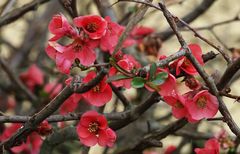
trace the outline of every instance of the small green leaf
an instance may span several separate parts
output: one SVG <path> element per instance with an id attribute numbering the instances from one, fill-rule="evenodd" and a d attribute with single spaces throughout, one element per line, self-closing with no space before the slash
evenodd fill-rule
<path id="1" fill-rule="evenodd" d="M 160 72 L 160 73 L 156 75 L 156 77 L 152 82 L 153 84 L 158 85 L 159 85 L 163 84 L 168 77 L 168 73 L 164 72 Z"/>
<path id="2" fill-rule="evenodd" d="M 144 87 L 145 81 L 146 83 L 145 79 L 144 79 L 140 77 L 137 77 L 133 78 L 133 79 L 131 83 L 132 87 L 135 88 L 140 88 Z"/>
<path id="3" fill-rule="evenodd" d="M 117 74 L 119 75 L 115 75 L 108 78 L 107 81 L 108 83 L 113 81 L 124 80 L 122 79 L 127 79 L 131 78 L 122 74 Z"/>
<path id="4" fill-rule="evenodd" d="M 155 75 L 157 68 L 157 67 L 156 63 L 152 63 L 150 67 L 149 74 L 149 78 L 151 82 L 155 77 Z"/>

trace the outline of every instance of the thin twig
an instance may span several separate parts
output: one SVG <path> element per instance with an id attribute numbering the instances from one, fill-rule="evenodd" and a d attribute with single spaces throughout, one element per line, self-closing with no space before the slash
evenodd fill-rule
<path id="1" fill-rule="evenodd" d="M 159 2 L 159 6 L 160 6 L 162 10 L 164 15 L 173 29 L 173 30 L 176 34 L 179 42 L 181 44 L 182 48 L 187 49 L 187 57 L 194 66 L 209 88 L 212 93 L 216 96 L 219 102 L 219 110 L 224 117 L 226 122 L 233 133 L 238 137 L 240 137 L 240 130 L 236 123 L 234 121 L 230 113 L 224 103 L 221 97 L 219 96 L 217 87 L 216 86 L 212 78 L 208 76 L 208 75 L 196 59 L 192 54 L 185 41 L 180 33 L 177 28 L 175 20 L 175 16 L 172 15 L 167 9 L 164 4 L 160 3 Z"/>

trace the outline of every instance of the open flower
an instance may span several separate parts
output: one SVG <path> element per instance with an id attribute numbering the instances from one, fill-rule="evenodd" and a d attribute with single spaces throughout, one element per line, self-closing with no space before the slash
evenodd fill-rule
<path id="1" fill-rule="evenodd" d="M 177 93 L 174 94 L 170 96 L 165 96 L 164 98 L 165 102 L 171 106 L 172 108 L 172 112 L 173 116 L 177 118 L 178 119 L 185 117 L 188 113 L 188 111 L 185 106 L 185 101 L 184 97 L 180 95 Z"/>
<path id="2" fill-rule="evenodd" d="M 44 75 L 42 71 L 37 67 L 38 66 L 34 64 L 32 65 L 31 65 L 27 71 L 20 74 L 20 78 L 27 87 L 32 91 L 34 91 L 35 86 L 39 86 L 43 84 L 44 80 Z"/>
<path id="3" fill-rule="evenodd" d="M 97 15 L 85 15 L 87 16 L 82 16 L 74 18 L 74 23 L 77 27 L 81 27 L 84 31 L 89 37 L 89 38 L 94 39 L 98 39 L 105 35 L 107 28 L 107 21 L 101 17 Z"/>
<path id="4" fill-rule="evenodd" d="M 185 57 L 182 57 L 176 60 L 176 61 L 170 66 L 176 69 L 176 75 L 178 75 L 183 71 L 188 74 L 190 75 L 194 75 L 198 73 L 197 71 L 188 59 L 184 56 Z M 191 50 L 193 55 L 197 60 L 200 64 L 201 65 L 203 66 L 204 64 L 202 57 L 202 51 L 200 46 L 196 44 L 189 44 L 188 46 L 190 50 Z"/>
<path id="5" fill-rule="evenodd" d="M 110 86 L 106 83 L 106 77 L 102 80 L 101 80 L 99 84 L 98 84 L 90 90 L 82 94 L 83 97 L 91 104 L 95 106 L 101 106 L 105 104 L 111 100 L 112 96 L 112 90 Z M 92 71 L 87 74 L 87 75 L 83 80 L 84 83 L 87 83 L 96 77 L 96 72 L 94 71 Z"/>
<path id="6" fill-rule="evenodd" d="M 195 150 L 193 150 L 197 153 L 195 154 L 219 154 L 220 152 L 220 146 L 217 139 L 215 138 L 211 138 L 213 139 L 209 139 L 205 144 L 204 148 L 195 148 Z"/>
<path id="7" fill-rule="evenodd" d="M 65 16 L 61 14 L 57 14 L 56 16 L 55 14 L 50 22 L 48 27 L 50 32 L 55 35 L 54 37 L 49 40 L 51 41 L 55 41 L 59 39 L 64 36 L 68 36 L 72 38 L 73 37 L 77 36 L 77 34 L 75 30 L 68 22 Z"/>
<path id="8" fill-rule="evenodd" d="M 59 44 L 55 42 L 49 42 L 48 47 L 47 45 L 46 51 L 49 56 L 56 61 L 56 64 L 59 70 L 64 73 L 68 74 L 70 73 L 70 69 L 75 60 L 75 59 L 79 59 L 80 63 L 87 66 L 93 63 L 96 59 L 96 55 L 93 49 L 98 45 L 98 42 L 95 41 L 83 40 L 79 38 L 77 39 L 76 39 L 70 44 L 66 46 L 62 46 Z"/>
<path id="9" fill-rule="evenodd" d="M 79 137 L 81 143 L 87 146 L 93 146 L 97 144 L 97 143 L 101 146 L 107 146 L 112 147 L 116 139 L 116 135 L 114 131 L 109 128 L 108 127 L 107 119 L 102 115 L 99 114 L 95 111 L 88 111 L 82 115 L 80 121 L 77 126 L 77 133 Z"/>
<path id="10" fill-rule="evenodd" d="M 187 108 L 189 113 L 192 118 L 192 119 L 196 120 L 200 120 L 204 118 L 210 118 L 214 117 L 218 110 L 218 102 L 216 98 L 216 97 L 211 94 L 206 90 L 202 90 L 195 95 L 191 101 L 190 99 L 187 105 Z"/>

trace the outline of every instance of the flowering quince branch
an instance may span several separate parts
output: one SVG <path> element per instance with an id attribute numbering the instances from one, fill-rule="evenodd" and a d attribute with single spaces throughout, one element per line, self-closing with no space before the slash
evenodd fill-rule
<path id="1" fill-rule="evenodd" d="M 147 125 L 147 132 L 139 128 L 140 139 L 134 145 L 128 144 L 123 148 L 117 149 L 114 153 L 146 153 L 142 151 L 150 147 L 162 147 L 161 140 L 169 135 L 177 135 L 189 138 L 206 140 L 212 137 L 188 133 L 188 129 L 176 132 L 188 123 L 195 123 L 205 119 L 210 121 L 215 120 L 221 120 L 227 123 L 232 132 L 239 138 L 240 130 L 233 120 L 221 97 L 221 91 L 224 91 L 231 79 L 227 73 L 236 73 L 240 66 L 238 58 L 232 63 L 228 56 L 217 46 L 200 35 L 185 22 L 169 12 L 163 2 L 157 5 L 150 3 L 153 1 L 142 1 L 134 0 L 130 2 L 143 3 L 133 15 L 126 28 L 113 21 L 107 16 L 103 18 L 97 15 L 91 15 L 77 16 L 76 1 L 72 0 L 64 0 L 67 11 L 74 17 L 72 25 L 63 14 L 54 15 L 48 26 L 49 32 L 54 35 L 48 41 L 46 52 L 49 57 L 55 61 L 57 68 L 60 72 L 68 75 L 74 73 L 73 67 L 78 67 L 79 74 L 69 78 L 65 81 L 66 87 L 61 91 L 63 85 L 59 83 L 49 83 L 42 87 L 44 80 L 44 74 L 33 64 L 27 71 L 20 74 L 21 81 L 33 92 L 41 90 L 39 95 L 52 99 L 48 104 L 32 116 L 0 116 L 0 132 L 3 123 L 15 123 L 6 128 L 0 136 L 0 151 L 7 150 L 14 153 L 20 143 L 23 147 L 31 145 L 33 154 L 38 153 L 42 144 L 41 153 L 48 153 L 52 151 L 53 147 L 67 140 L 79 140 L 82 145 L 81 152 L 88 153 L 91 146 L 98 145 L 106 147 L 113 147 L 117 138 L 116 131 L 136 121 L 141 116 L 148 117 L 150 113 L 142 114 L 148 110 L 153 111 L 150 107 L 162 100 L 171 108 L 171 115 L 179 120 L 164 126 L 155 126 L 150 124 L 150 120 L 145 121 Z M 176 36 L 181 47 L 176 53 L 169 56 L 159 55 L 158 61 L 142 67 L 140 63 L 132 55 L 124 54 L 121 50 L 136 43 L 139 50 L 146 49 L 144 39 L 153 34 L 154 30 L 150 28 L 136 26 L 146 12 L 149 6 L 162 11 L 173 32 Z M 185 26 L 195 33 L 198 37 L 220 52 L 229 65 L 217 86 L 209 75 L 202 68 L 207 60 L 216 57 L 216 54 L 210 52 L 209 56 L 203 55 L 201 47 L 197 44 L 187 44 L 177 28 Z M 121 112 L 103 113 L 105 106 L 112 98 L 112 91 L 121 100 L 125 109 Z M 199 154 L 204 152 L 209 153 L 219 153 L 219 143 L 225 139 L 213 138 L 206 142 L 204 148 L 196 148 L 195 152 Z M 144 95 L 140 98 L 142 103 L 137 99 L 131 102 L 121 93 L 120 89 L 143 88 L 136 91 Z M 76 125 L 52 133 L 53 129 L 49 122 L 56 122 L 61 128 L 68 124 L 63 121 L 77 120 Z M 189 91 L 183 95 L 177 88 L 177 78 L 184 76 L 184 82 Z M 78 105 L 79 101 L 88 103 L 92 106 L 99 107 L 98 112 L 91 110 L 89 106 Z M 203 85 L 196 78 L 198 73 L 207 85 Z M 219 109 L 223 117 L 213 118 Z M 160 49 L 157 44 L 149 47 L 155 51 Z M 48 136 L 43 143 L 39 136 Z M 59 109 L 59 115 L 51 115 Z M 72 113 L 76 109 L 81 113 Z M 14 106 L 11 101 L 9 101 L 9 106 Z M 38 143 L 37 150 L 33 145 Z M 109 57 L 108 61 L 102 55 Z M 35 136 L 34 142 L 29 142 Z M 234 97 L 228 93 L 224 95 Z M 197 131 L 197 126 L 192 130 Z M 235 147 L 234 142 L 230 147 Z M 182 148 L 182 142 L 178 148 Z M 143 97 L 150 95 L 147 99 Z M 99 64 L 98 61 L 105 61 Z"/>
<path id="2" fill-rule="evenodd" d="M 196 37 L 197 37 L 211 46 L 221 53 L 223 57 L 229 65 L 230 63 L 231 65 L 231 60 L 229 56 L 225 53 L 221 47 L 216 45 L 208 40 L 198 33 L 195 29 L 188 25 L 185 21 L 181 19 L 176 16 L 174 16 L 172 15 L 176 23 L 178 23 L 178 22 L 186 27 L 194 33 Z M 162 11 L 162 9 L 158 6 L 154 4 L 150 3 L 146 1 L 133 0 L 129 1 L 131 0 L 119 0 L 119 2 L 124 1 L 139 3 L 144 4 L 159 10 Z"/>
<path id="3" fill-rule="evenodd" d="M 219 109 L 222 115 L 224 116 L 225 120 L 229 127 L 232 131 L 237 137 L 240 137 L 240 130 L 232 118 L 227 108 L 219 95 L 218 90 L 215 84 L 212 79 L 207 74 L 196 59 L 191 53 L 191 51 L 187 46 L 187 45 L 181 34 L 178 32 L 176 24 L 172 15 L 166 8 L 164 4 L 160 3 L 159 4 L 159 5 L 161 8 L 166 19 L 168 20 L 169 24 L 175 33 L 179 41 L 179 42 L 184 49 L 187 49 L 187 55 L 186 55 L 191 62 L 195 67 L 199 73 L 201 77 L 202 77 L 213 94 L 217 97 L 219 104 Z"/>
<path id="4" fill-rule="evenodd" d="M 120 50 L 125 39 L 127 38 L 131 31 L 142 18 L 146 12 L 148 8 L 148 6 L 144 5 L 143 5 L 137 10 L 136 14 L 135 12 L 134 14 L 127 25 L 125 30 L 120 37 L 118 42 L 112 54 L 113 56 Z"/>
<path id="5" fill-rule="evenodd" d="M 59 108 L 64 101 L 65 100 L 74 93 L 70 87 L 71 86 L 66 86 L 51 102 L 40 111 L 32 116 L 24 125 L 21 129 L 20 129 L 11 137 L 7 140 L 1 143 L 0 146 L 6 148 L 4 149 L 8 149 L 10 148 L 23 139 L 24 139 L 24 137 L 31 133 L 36 126 L 49 116 Z M 101 81 L 106 74 L 107 73 L 103 70 L 102 70 L 95 79 L 91 80 L 90 82 L 86 84 L 83 84 L 75 91 L 79 93 L 83 93 L 89 90 Z"/>

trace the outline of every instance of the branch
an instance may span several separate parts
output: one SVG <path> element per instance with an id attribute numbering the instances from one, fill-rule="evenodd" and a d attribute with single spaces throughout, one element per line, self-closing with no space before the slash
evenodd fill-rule
<path id="1" fill-rule="evenodd" d="M 32 10 L 34 10 L 41 4 L 48 2 L 50 0 L 35 0 L 25 5 L 20 8 L 15 9 L 12 11 L 6 14 L 0 18 L 0 27 L 1 27 L 12 22 L 16 20 L 20 17 L 24 15 L 26 13 Z"/>
<path id="2" fill-rule="evenodd" d="M 157 131 L 155 131 L 149 134 L 144 137 L 133 147 L 127 147 L 119 152 L 116 153 L 121 154 L 130 154 L 141 153 L 144 149 L 155 146 L 154 143 L 158 142 L 159 144 L 159 140 L 161 140 L 171 134 L 175 132 L 183 127 L 188 123 L 186 119 L 181 119 L 177 121 L 172 123 Z"/>
<path id="3" fill-rule="evenodd" d="M 0 146 L 1 147 L 5 148 L 3 149 L 8 149 L 15 145 L 15 144 L 20 142 L 36 128 L 39 123 L 40 123 L 57 110 L 62 104 L 65 100 L 73 94 L 73 90 L 69 87 L 71 86 L 66 86 L 52 101 L 41 110 L 37 113 L 32 116 L 24 125 L 23 127 L 19 129 L 16 133 L 7 140 L 6 141 L 1 143 Z M 106 72 L 107 71 L 103 70 L 97 75 L 97 77 L 92 80 L 88 83 L 84 84 L 81 84 L 79 88 L 76 91 L 76 92 L 81 93 L 83 93 L 89 90 L 95 86 L 103 79 L 106 74 Z"/>
<path id="4" fill-rule="evenodd" d="M 232 63 L 232 64 L 228 66 L 220 80 L 218 84 L 217 85 L 218 90 L 220 91 L 224 89 L 224 87 L 226 87 L 229 83 L 233 77 L 235 73 L 236 74 L 240 68 L 240 58 L 237 59 L 237 60 Z"/>
<path id="5" fill-rule="evenodd" d="M 199 5 L 185 16 L 185 17 L 182 18 L 182 20 L 189 24 L 190 23 L 206 12 L 213 4 L 213 3 L 217 1 L 215 0 L 203 0 L 201 4 Z M 157 36 L 160 36 L 163 41 L 168 39 L 175 33 L 170 29 L 168 29 L 163 32 L 157 34 Z M 180 27 L 184 27 L 185 25 L 181 23 L 178 23 L 177 26 Z"/>
<path id="6" fill-rule="evenodd" d="M 13 71 L 9 68 L 7 63 L 0 57 L 0 64 L 4 71 L 5 71 L 9 78 L 18 88 L 20 90 L 24 93 L 25 93 L 25 94 L 31 101 L 35 102 L 37 101 L 37 97 L 25 86 L 19 78 L 15 76 Z"/>
<path id="7" fill-rule="evenodd" d="M 111 83 L 108 84 L 111 86 L 111 87 L 116 96 L 120 99 L 123 104 L 125 108 L 130 108 L 131 106 L 131 104 L 123 94 L 123 93 L 118 90 L 117 87 L 116 87 Z"/>
<path id="8" fill-rule="evenodd" d="M 114 56 L 121 48 L 124 41 L 129 35 L 132 30 L 135 26 L 142 18 L 146 12 L 148 8 L 148 5 L 143 5 L 141 6 L 140 6 L 136 12 L 135 12 L 130 20 L 130 21 L 127 25 L 124 31 L 121 35 L 115 48 L 112 54 Z"/>
<path id="9" fill-rule="evenodd" d="M 187 45 L 187 44 L 178 30 L 175 22 L 174 17 L 167 9 L 164 4 L 160 3 L 159 2 L 159 6 L 160 6 L 162 10 L 164 15 L 173 29 L 177 37 L 180 44 L 181 44 L 182 48 L 187 49 L 187 57 L 194 66 L 209 88 L 212 93 L 213 94 L 217 97 L 219 104 L 219 110 L 224 117 L 226 122 L 233 133 L 238 137 L 240 137 L 240 130 L 239 128 L 232 118 L 230 113 L 224 103 L 221 97 L 219 96 L 217 87 L 216 86 L 212 78 L 208 76 L 208 75 L 201 66 L 196 59 L 192 54 Z"/>

